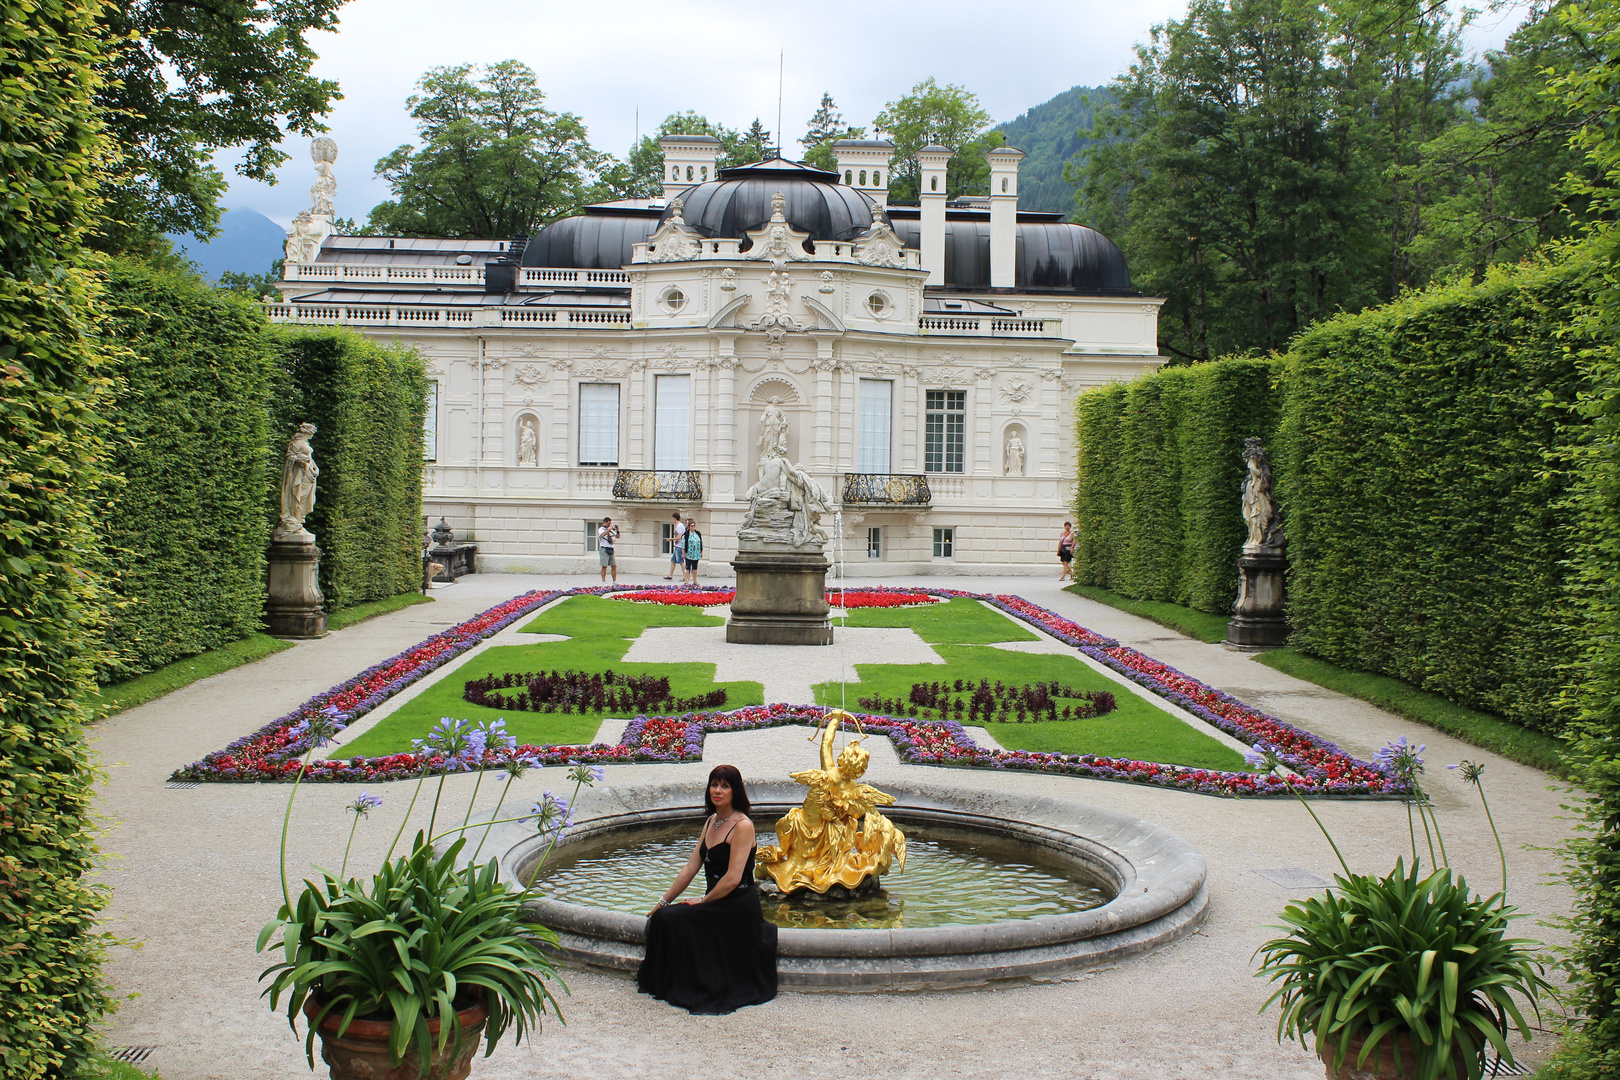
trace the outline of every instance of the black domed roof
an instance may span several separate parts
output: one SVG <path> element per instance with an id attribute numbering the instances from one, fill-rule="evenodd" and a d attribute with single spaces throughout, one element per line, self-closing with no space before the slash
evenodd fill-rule
<path id="1" fill-rule="evenodd" d="M 1017 291 L 1074 293 L 1092 295 L 1133 294 L 1127 263 L 1121 251 L 1107 237 L 1088 227 L 1060 221 L 1019 221 L 1017 225 L 1017 250 L 1014 287 Z M 982 289 L 990 287 L 990 227 L 987 215 L 970 217 L 949 217 L 946 224 L 945 279 L 949 288 Z M 896 216 L 893 227 L 907 248 L 920 248 L 920 221 L 916 216 Z"/>
<path id="2" fill-rule="evenodd" d="M 604 213 L 588 211 L 584 214 L 560 219 L 546 226 L 527 243 L 521 263 L 526 267 L 543 267 L 617 270 L 631 262 L 634 244 L 645 242 L 658 225 L 658 218 L 653 214 Z"/>
<path id="3" fill-rule="evenodd" d="M 760 228 L 772 218 L 772 197 L 779 191 L 785 197 L 784 216 L 795 228 L 807 232 L 815 241 L 847 241 L 867 231 L 875 216 L 884 217 L 872 201 L 855 189 L 838 183 L 838 174 L 776 157 L 759 162 L 721 170 L 718 179 L 692 187 L 681 193 L 683 221 L 706 237 L 745 238 L 748 231 Z"/>

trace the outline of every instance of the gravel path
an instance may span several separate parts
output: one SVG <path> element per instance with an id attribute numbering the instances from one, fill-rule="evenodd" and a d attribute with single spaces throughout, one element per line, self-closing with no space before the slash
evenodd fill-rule
<path id="1" fill-rule="evenodd" d="M 1292 892 L 1273 880 L 1280 869 L 1331 877 L 1334 857 L 1301 807 L 1288 800 L 1234 800 L 1076 778 L 955 770 L 951 782 L 985 784 L 1106 805 L 1162 824 L 1193 841 L 1210 864 L 1211 915 L 1199 932 L 1155 954 L 1062 981 L 949 993 L 862 995 L 783 993 L 776 1001 L 725 1017 L 694 1017 L 638 995 L 629 981 L 586 972 L 568 972 L 567 1025 L 551 1023 L 536 1041 L 475 1061 L 474 1077 L 609 1077 L 936 1078 L 1317 1078 L 1322 1067 L 1300 1048 L 1275 1041 L 1275 1013 L 1256 1015 L 1267 990 L 1251 976 L 1251 954 Z M 301 1041 L 258 997 L 257 977 L 268 961 L 252 951 L 255 936 L 280 902 L 276 852 L 287 788 L 281 785 L 166 786 L 168 773 L 283 714 L 308 697 L 444 628 L 527 589 L 592 583 L 583 578 L 482 574 L 434 591 L 436 601 L 369 621 L 200 683 L 102 722 L 91 735 L 107 776 L 98 806 L 106 821 L 104 878 L 115 888 L 106 928 L 142 946 L 115 952 L 107 972 L 126 1002 L 110 1024 L 112 1044 L 156 1047 L 146 1064 L 168 1080 L 307 1076 Z M 1332 740 L 1363 758 L 1399 734 L 1428 744 L 1428 778 L 1454 864 L 1486 890 L 1497 881 L 1497 855 L 1474 793 L 1442 765 L 1467 757 L 1489 762 L 1484 776 L 1509 850 L 1510 898 L 1537 919 L 1568 912 L 1569 889 L 1548 879 L 1561 865 L 1548 850 L 1570 830 L 1564 789 L 1545 775 L 1255 663 L 1248 656 L 1183 638 L 1157 625 L 1068 594 L 1048 580 L 951 578 L 904 583 L 1018 593 Z M 1343 801 L 1314 803 L 1356 870 L 1385 872 L 1407 847 L 1406 811 L 1397 803 Z M 340 861 L 355 784 L 305 787 L 294 810 L 288 861 L 293 875 Z M 757 773 L 803 766 L 782 760 L 785 731 L 709 736 L 704 764 L 610 766 L 606 784 L 669 780 L 692 782 L 695 798 L 710 765 L 727 759 Z M 401 820 L 410 784 L 371 785 L 386 801 L 360 828 L 352 861 L 363 866 L 380 859 Z M 513 791 L 512 802 L 566 787 L 558 769 L 532 771 Z M 929 771 L 901 763 L 874 739 L 873 779 Z M 454 777 L 446 805 L 463 808 L 474 778 Z M 1557 941 L 1557 933 L 1526 919 L 1518 932 Z M 1523 1057 L 1533 1064 L 1550 1048 L 1540 1037 Z M 426 807 L 420 805 L 412 826 L 426 825 Z"/>

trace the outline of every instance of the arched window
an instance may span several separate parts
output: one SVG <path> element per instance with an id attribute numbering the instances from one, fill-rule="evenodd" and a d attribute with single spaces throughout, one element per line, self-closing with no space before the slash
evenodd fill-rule
<path id="1" fill-rule="evenodd" d="M 866 170 L 861 170 L 859 173 L 859 183 L 861 186 L 865 186 L 867 182 L 867 175 Z"/>
<path id="2" fill-rule="evenodd" d="M 700 179 L 705 182 L 708 180 L 708 166 L 703 166 L 700 170 Z"/>
<path id="3" fill-rule="evenodd" d="M 1001 180 L 1001 191 L 1005 194 L 1008 190 L 1009 180 L 1005 176 Z"/>
<path id="4" fill-rule="evenodd" d="M 880 187 L 882 186 L 881 173 L 882 172 L 874 171 L 872 185 Z"/>
<path id="5" fill-rule="evenodd" d="M 692 166 L 686 166 L 686 181 L 692 181 L 694 177 L 694 171 Z"/>
<path id="6" fill-rule="evenodd" d="M 845 170 L 844 177 L 844 181 L 846 185 L 853 185 L 853 174 L 851 170 Z"/>
<path id="7" fill-rule="evenodd" d="M 679 166 L 672 166 L 671 171 L 671 181 L 679 181 Z"/>
<path id="8" fill-rule="evenodd" d="M 930 190 L 934 191 L 938 191 L 938 177 L 936 175 L 930 177 Z"/>

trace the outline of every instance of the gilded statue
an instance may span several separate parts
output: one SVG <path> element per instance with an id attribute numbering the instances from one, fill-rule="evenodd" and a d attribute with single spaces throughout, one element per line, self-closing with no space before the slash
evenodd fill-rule
<path id="1" fill-rule="evenodd" d="M 871 755 L 860 745 L 864 735 L 858 720 L 845 711 L 831 709 L 810 740 L 820 740 L 820 768 L 791 773 L 791 777 L 808 788 L 802 806 L 790 811 L 776 823 L 777 844 L 761 848 L 757 854 L 756 875 L 762 879 L 769 876 L 784 894 L 803 889 L 823 895 L 835 887 L 853 890 L 870 881 L 872 885 L 892 867 L 903 872 L 906 855 L 906 837 L 876 808 L 893 804 L 896 798 L 860 781 Z M 852 722 L 860 732 L 835 755 L 833 745 L 837 731 L 844 720 Z"/>

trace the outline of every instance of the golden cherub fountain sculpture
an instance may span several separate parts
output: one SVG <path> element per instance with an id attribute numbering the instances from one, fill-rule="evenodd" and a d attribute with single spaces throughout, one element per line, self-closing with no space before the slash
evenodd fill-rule
<path id="1" fill-rule="evenodd" d="M 759 878 L 771 878 L 785 895 L 802 889 L 819 895 L 846 890 L 851 893 L 873 887 L 891 867 L 903 872 L 906 855 L 906 837 L 876 807 L 892 805 L 896 798 L 860 781 L 871 755 L 860 745 L 865 733 L 855 716 L 840 710 L 829 710 L 811 740 L 820 742 L 820 768 L 791 773 L 791 778 L 808 787 L 802 806 L 790 810 L 776 825 L 777 844 L 759 849 L 755 869 Z M 840 725 L 847 719 L 858 731 L 835 756 L 833 746 Z"/>

